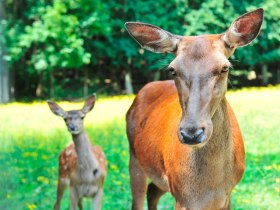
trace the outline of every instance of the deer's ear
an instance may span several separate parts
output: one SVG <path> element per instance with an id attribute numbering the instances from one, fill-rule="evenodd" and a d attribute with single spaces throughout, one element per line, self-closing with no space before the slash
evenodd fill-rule
<path id="1" fill-rule="evenodd" d="M 86 101 L 82 109 L 82 112 L 85 114 L 92 110 L 94 106 L 96 99 L 96 94 L 94 94 L 90 96 Z"/>
<path id="2" fill-rule="evenodd" d="M 137 22 L 128 22 L 124 24 L 126 28 L 129 33 L 142 47 L 154 52 L 159 53 L 174 52 L 177 48 L 177 44 L 180 40 L 180 36 L 174 35 L 158 27 L 148 24 Z"/>
<path id="3" fill-rule="evenodd" d="M 256 38 L 259 33 L 263 21 L 263 17 L 264 9 L 260 8 L 253 11 L 247 13 L 243 15 L 238 18 L 232 23 L 230 27 L 225 33 L 223 37 L 223 38 L 225 42 L 230 48 L 234 48 L 244 46 L 248 44 Z"/>
<path id="4" fill-rule="evenodd" d="M 66 114 L 66 112 L 58 105 L 56 103 L 49 100 L 47 102 L 51 111 L 56 115 L 60 116 L 61 117 L 65 118 Z"/>

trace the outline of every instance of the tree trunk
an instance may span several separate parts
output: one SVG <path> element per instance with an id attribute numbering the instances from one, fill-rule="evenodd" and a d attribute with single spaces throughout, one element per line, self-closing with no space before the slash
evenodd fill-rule
<path id="1" fill-rule="evenodd" d="M 10 86 L 9 77 L 10 75 L 8 70 L 5 64 L 5 63 L 1 57 L 0 60 L 0 103 L 8 103 L 10 100 Z"/>
<path id="2" fill-rule="evenodd" d="M 280 67 L 278 67 L 277 72 L 277 84 L 280 84 Z"/>
<path id="3" fill-rule="evenodd" d="M 133 94 L 133 88 L 132 83 L 131 76 L 129 72 L 126 72 L 125 75 L 125 82 L 126 94 L 128 95 Z"/>
<path id="4" fill-rule="evenodd" d="M 85 72 L 83 73 L 85 73 L 84 78 L 84 86 L 83 90 L 84 94 L 83 92 L 84 98 L 87 98 L 88 96 L 88 70 L 89 69 L 85 68 Z"/>
<path id="5" fill-rule="evenodd" d="M 16 95 L 15 90 L 15 70 L 9 70 L 10 74 L 9 78 L 10 76 L 10 98 L 11 100 L 15 100 L 15 93 Z"/>
<path id="6" fill-rule="evenodd" d="M 267 85 L 268 83 L 268 76 L 269 78 L 268 72 L 268 68 L 267 64 L 263 64 L 262 67 L 262 85 Z"/>
<path id="7" fill-rule="evenodd" d="M 54 98 L 54 75 L 53 71 L 50 71 L 50 98 Z"/>
<path id="8" fill-rule="evenodd" d="M 42 97 L 43 93 L 43 71 L 40 71 L 38 80 L 38 84 L 36 90 L 36 96 L 38 97 Z"/>
<path id="9" fill-rule="evenodd" d="M 5 51 L 3 42 L 0 39 L 0 103 L 6 103 L 10 101 L 10 90 L 11 92 L 10 83 L 10 73 L 8 70 L 6 63 L 3 59 L 4 54 L 5 56 Z M 0 4 L 0 21 L 5 15 L 4 2 Z M 3 31 L 1 25 L 0 26 L 0 34 L 3 34 Z"/>
<path id="10" fill-rule="evenodd" d="M 77 79 L 79 78 L 79 72 L 77 68 L 75 68 L 74 71 L 74 78 Z"/>

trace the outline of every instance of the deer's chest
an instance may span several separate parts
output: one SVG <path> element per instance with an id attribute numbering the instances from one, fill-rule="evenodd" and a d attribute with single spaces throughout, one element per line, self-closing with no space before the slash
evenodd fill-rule
<path id="1" fill-rule="evenodd" d="M 94 185 L 92 186 L 101 184 L 100 183 L 101 178 L 101 174 L 99 170 L 95 168 L 90 168 L 86 169 L 82 169 L 84 170 L 79 169 L 75 171 L 71 174 L 71 181 L 70 185 L 76 185 L 74 186 L 83 185 L 89 185 L 87 186 Z"/>
<path id="2" fill-rule="evenodd" d="M 170 186 L 170 190 L 174 197 L 185 207 L 190 210 L 197 209 L 205 210 L 220 209 L 224 209 L 228 205 L 230 193 L 236 183 L 234 179 L 234 174 L 230 162 L 224 159 L 219 161 L 218 160 L 209 162 L 208 163 L 201 161 L 197 163 L 190 161 L 188 163 L 185 167 L 182 167 L 183 163 L 178 164 L 173 169 L 171 173 L 168 173 L 168 177 Z"/>
<path id="3" fill-rule="evenodd" d="M 76 193 L 77 193 L 78 197 L 94 197 L 95 195 L 98 191 L 102 184 L 102 176 L 99 170 L 94 167 L 88 167 L 90 168 L 83 169 L 79 168 L 71 173 L 70 182 L 70 186 L 75 189 Z"/>
<path id="4" fill-rule="evenodd" d="M 180 206 L 187 209 L 192 210 L 198 210 L 196 209 L 203 210 L 217 210 L 228 209 L 230 198 L 230 193 L 224 190 L 225 189 L 221 189 L 217 188 L 219 189 L 212 189 L 200 194 L 198 197 L 192 198 L 194 197 L 183 198 L 181 197 L 177 198 L 177 200 Z"/>
<path id="5" fill-rule="evenodd" d="M 76 171 L 71 174 L 70 185 L 70 186 L 75 188 L 78 195 L 78 197 L 93 197 L 97 192 L 101 184 L 101 177 L 99 172 L 95 172 L 97 171 L 94 169 L 89 169 L 91 170 Z"/>
<path id="6" fill-rule="evenodd" d="M 94 197 L 94 196 L 98 191 L 99 188 L 98 185 L 93 184 L 87 185 L 89 184 L 80 184 L 75 186 L 77 194 L 80 195 L 77 197 Z"/>

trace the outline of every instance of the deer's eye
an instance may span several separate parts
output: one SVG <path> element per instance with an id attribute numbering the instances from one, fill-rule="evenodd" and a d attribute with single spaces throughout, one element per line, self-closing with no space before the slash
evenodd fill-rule
<path id="1" fill-rule="evenodd" d="M 166 69 L 174 76 L 178 75 L 177 74 L 174 68 L 170 66 Z"/>
<path id="2" fill-rule="evenodd" d="M 82 120 L 84 119 L 85 115 L 84 115 L 80 117 Z"/>
<path id="3" fill-rule="evenodd" d="M 221 73 L 225 73 L 229 71 L 230 67 L 231 66 L 224 66 L 222 69 Z"/>

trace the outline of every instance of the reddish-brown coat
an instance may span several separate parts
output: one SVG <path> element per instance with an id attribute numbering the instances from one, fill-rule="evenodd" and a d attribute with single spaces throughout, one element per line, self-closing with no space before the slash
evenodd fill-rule
<path id="1" fill-rule="evenodd" d="M 161 82 L 153 82 L 148 84 L 141 89 L 127 114 L 127 119 L 128 125 L 127 130 L 130 143 L 130 148 L 133 154 L 135 155 L 146 174 L 154 178 L 153 182 L 159 186 L 162 190 L 171 192 L 178 201 L 181 196 L 183 201 L 188 192 L 185 187 L 191 188 L 193 184 L 200 185 L 199 190 L 207 185 L 211 188 L 220 187 L 219 179 L 205 177 L 202 183 L 188 183 L 187 176 L 191 177 L 198 174 L 192 168 L 188 167 L 188 161 L 190 164 L 192 158 L 190 154 L 192 149 L 179 141 L 177 132 L 180 119 L 182 112 L 179 102 L 177 90 L 173 81 L 163 81 Z M 234 157 L 232 165 L 229 170 L 231 174 L 228 175 L 228 186 L 225 186 L 225 189 L 229 194 L 232 189 L 242 178 L 245 168 L 245 158 L 243 140 L 239 126 L 233 111 L 228 102 L 226 101 L 227 113 L 230 123 L 230 132 L 233 149 L 232 153 Z M 163 177 L 164 175 L 167 183 L 157 182 L 157 177 Z M 213 160 L 209 159 L 207 163 L 208 165 L 216 159 L 213 153 Z M 221 150 L 217 147 L 217 151 Z"/>
<path id="2" fill-rule="evenodd" d="M 130 162 L 129 166 L 132 196 L 132 210 L 143 210 L 145 193 L 147 188 L 147 178 L 153 180 L 147 190 L 148 208 L 155 210 L 159 199 L 166 191 L 170 191 L 176 200 L 175 208 L 179 210 L 219 210 L 230 209 L 230 195 L 233 188 L 241 179 L 245 168 L 245 160 L 243 140 L 236 118 L 225 96 L 227 88 L 229 70 L 231 65 L 228 59 L 236 48 L 247 45 L 258 35 L 263 19 L 263 9 L 259 8 L 243 15 L 235 20 L 225 33 L 213 35 L 190 36 L 177 36 L 151 25 L 137 22 L 126 22 L 126 28 L 131 36 L 146 49 L 156 52 L 164 53 L 169 52 L 175 55 L 174 60 L 169 64 L 168 68 L 174 77 L 174 81 L 154 82 L 144 86 L 137 95 L 127 115 L 127 132 L 130 145 Z"/>

